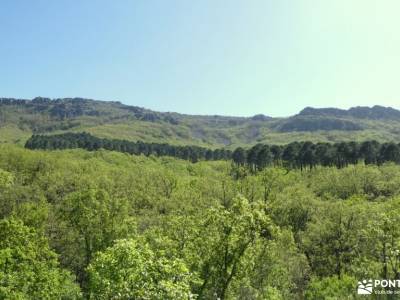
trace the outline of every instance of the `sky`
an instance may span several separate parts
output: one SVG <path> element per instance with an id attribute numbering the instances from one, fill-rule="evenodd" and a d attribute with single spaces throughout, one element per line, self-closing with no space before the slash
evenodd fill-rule
<path id="1" fill-rule="evenodd" d="M 0 97 L 31 98 L 38 96 L 54 98 L 69 97 L 82 97 L 101 100 L 114 100 L 159 111 L 171 111 L 193 114 L 211 114 L 249 116 L 260 113 L 276 117 L 296 114 L 306 106 L 348 108 L 354 106 L 384 105 L 400 108 L 400 17 L 400 1 L 396 0 L 228 0 L 201 0 L 197 1 L 177 0 L 0 0 Z"/>

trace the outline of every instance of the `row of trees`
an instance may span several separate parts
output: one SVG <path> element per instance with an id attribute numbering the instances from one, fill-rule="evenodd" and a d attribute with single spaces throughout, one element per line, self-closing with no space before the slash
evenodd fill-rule
<path id="1" fill-rule="evenodd" d="M 400 144 L 392 143 L 380 143 L 376 141 L 367 141 L 360 143 L 355 142 L 327 143 L 295 142 L 285 145 L 274 145 L 258 144 L 248 149 L 240 147 L 232 151 L 224 149 L 217 149 L 213 150 L 196 146 L 176 146 L 168 144 L 137 142 L 123 140 L 98 138 L 88 133 L 67 133 L 58 135 L 33 135 L 27 142 L 25 147 L 31 149 L 59 149 L 82 148 L 90 151 L 104 149 L 138 155 L 143 154 L 147 156 L 151 155 L 176 157 L 194 162 L 201 160 L 227 160 L 232 159 L 237 166 L 245 166 L 254 171 L 261 170 L 271 165 L 284 167 L 292 169 L 311 169 L 318 165 L 327 166 L 334 166 L 341 168 L 363 162 L 367 164 L 382 164 L 386 162 L 400 163 Z"/>
<path id="2" fill-rule="evenodd" d="M 123 140 L 98 138 L 88 133 L 66 133 L 57 135 L 33 135 L 27 142 L 25 147 L 29 149 L 48 149 L 50 150 L 61 149 L 82 148 L 91 151 L 103 149 L 138 155 L 143 154 L 147 156 L 151 155 L 160 156 L 168 156 L 175 157 L 196 162 L 200 160 L 226 160 L 231 158 L 231 151 L 224 149 L 217 149 L 213 150 L 197 146 L 176 146 L 164 143 L 147 143 L 139 141 L 135 142 Z"/>
<path id="3" fill-rule="evenodd" d="M 263 144 L 258 144 L 247 150 L 240 147 L 233 152 L 232 158 L 236 165 L 241 166 L 245 166 L 253 170 L 261 170 L 270 165 L 281 166 L 293 169 L 303 169 L 307 168 L 311 169 L 318 165 L 327 166 L 334 166 L 341 168 L 363 162 L 366 164 L 375 164 L 379 165 L 388 162 L 394 162 L 400 165 L 400 144 L 392 143 L 385 143 L 381 144 L 376 141 L 367 141 L 360 143 L 355 142 L 327 143 L 295 142 L 282 146 L 275 145 L 271 146 Z"/>

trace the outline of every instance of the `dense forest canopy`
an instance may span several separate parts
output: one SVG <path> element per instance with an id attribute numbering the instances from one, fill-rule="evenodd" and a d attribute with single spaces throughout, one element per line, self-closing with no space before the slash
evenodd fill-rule
<path id="1" fill-rule="evenodd" d="M 248 172 L 245 167 L 232 165 L 229 161 L 200 161 L 196 163 L 168 157 L 133 155 L 100 149 L 93 151 L 78 149 L 55 151 L 30 150 L 10 145 L 1 145 L 0 153 L 0 299 L 165 299 L 355 299 L 357 281 L 366 278 L 400 278 L 399 258 L 400 232 L 400 167 L 392 163 L 378 165 L 351 165 L 340 168 L 327 166 L 303 170 L 287 170 L 277 166 Z"/>

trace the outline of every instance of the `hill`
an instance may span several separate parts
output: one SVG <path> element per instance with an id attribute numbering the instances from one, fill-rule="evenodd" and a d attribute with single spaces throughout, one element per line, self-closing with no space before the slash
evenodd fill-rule
<path id="1" fill-rule="evenodd" d="M 68 132 L 87 132 L 102 138 L 112 138 L 125 139 L 131 141 L 158 142 L 180 145 L 194 145 L 212 148 L 227 147 L 232 149 L 238 146 L 247 146 L 259 143 L 283 144 L 295 141 L 303 141 L 307 140 L 315 142 L 360 141 L 375 139 L 382 142 L 399 140 L 400 136 L 400 111 L 394 109 L 378 106 L 370 107 L 357 107 L 346 110 L 331 108 L 318 109 L 307 107 L 297 115 L 285 118 L 274 118 L 261 114 L 252 117 L 212 116 L 189 115 L 170 112 L 158 112 L 140 107 L 127 105 L 114 101 L 102 101 L 80 98 L 73 98 L 53 99 L 38 97 L 31 100 L 22 99 L 0 98 L 0 142 L 8 142 L 23 144 L 33 134 L 56 134 Z"/>

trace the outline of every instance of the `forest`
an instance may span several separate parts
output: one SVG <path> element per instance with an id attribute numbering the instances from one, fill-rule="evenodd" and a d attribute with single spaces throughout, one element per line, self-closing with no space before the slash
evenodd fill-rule
<path id="1" fill-rule="evenodd" d="M 263 167 L 253 166 L 252 152 L 273 152 L 274 146 L 259 146 L 233 151 L 231 160 L 207 160 L 200 157 L 195 164 L 189 159 L 160 155 L 155 152 L 131 154 L 127 151 L 110 151 L 104 146 L 91 149 L 63 149 L 71 146 L 56 146 L 50 138 L 46 144 L 43 136 L 35 136 L 37 140 L 31 140 L 31 148 L 45 148 L 49 150 L 32 150 L 9 144 L 0 145 L 0 299 L 267 299 L 359 299 L 356 294 L 357 282 L 363 279 L 380 278 L 400 279 L 400 168 L 398 164 L 398 145 L 375 143 L 325 145 L 327 152 L 356 147 L 360 156 L 337 163 L 310 163 L 284 159 L 288 152 L 305 148 L 316 154 L 323 144 L 299 143 L 281 147 L 282 163 L 271 162 Z M 391 159 L 382 158 L 382 153 L 391 153 Z M 303 151 L 302 157 L 308 157 L 309 152 Z"/>
<path id="2" fill-rule="evenodd" d="M 146 155 L 165 156 L 175 157 L 196 162 L 200 160 L 232 160 L 238 166 L 245 166 L 252 171 L 261 170 L 270 166 L 278 166 L 293 169 L 313 168 L 318 165 L 325 166 L 335 166 L 339 168 L 345 167 L 351 164 L 355 165 L 361 162 L 365 164 L 382 164 L 386 162 L 393 162 L 400 165 L 400 144 L 392 143 L 380 143 L 376 141 L 365 141 L 361 143 L 353 142 L 329 143 L 295 142 L 285 145 L 276 145 L 258 144 L 248 149 L 239 147 L 232 151 L 228 149 L 221 148 L 213 150 L 197 146 L 177 146 L 164 143 L 148 143 L 140 141 L 134 142 L 124 140 L 99 138 L 87 133 L 66 133 L 55 135 L 34 135 L 26 142 L 25 147 L 29 149 L 44 149 L 48 150 L 82 148 L 90 151 L 104 149 L 138 155 L 142 154 Z"/>

